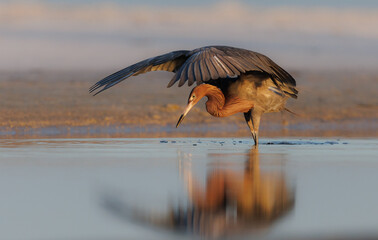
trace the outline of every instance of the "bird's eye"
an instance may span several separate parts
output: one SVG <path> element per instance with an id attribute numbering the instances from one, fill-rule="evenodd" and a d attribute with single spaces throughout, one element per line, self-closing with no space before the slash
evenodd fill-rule
<path id="1" fill-rule="evenodd" d="M 195 97 L 195 95 L 192 95 L 192 99 L 196 98 Z"/>

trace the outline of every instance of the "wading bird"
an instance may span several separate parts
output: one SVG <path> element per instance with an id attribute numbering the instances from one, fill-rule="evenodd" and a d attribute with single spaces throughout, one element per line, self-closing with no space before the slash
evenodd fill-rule
<path id="1" fill-rule="evenodd" d="M 147 59 L 125 68 L 99 81 L 88 90 L 92 93 L 102 87 L 95 95 L 107 89 L 132 76 L 151 71 L 168 71 L 176 73 L 168 84 L 168 88 L 178 81 L 179 88 L 187 82 L 190 87 L 195 81 L 197 86 L 193 88 L 189 96 L 188 105 L 176 124 L 177 128 L 189 111 L 205 96 L 207 97 L 206 108 L 211 115 L 218 117 L 226 117 L 238 113 L 243 113 L 256 145 L 258 144 L 258 132 L 262 113 L 286 110 L 285 105 L 288 98 L 297 98 L 296 82 L 293 77 L 269 58 L 259 53 L 243 49 L 225 46 L 207 46 L 190 51 L 186 50 L 175 51 Z"/>

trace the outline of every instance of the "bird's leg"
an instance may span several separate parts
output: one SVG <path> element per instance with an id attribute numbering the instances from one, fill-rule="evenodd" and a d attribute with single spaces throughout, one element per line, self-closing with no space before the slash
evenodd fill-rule
<path id="1" fill-rule="evenodd" d="M 244 116 L 247 123 L 249 127 L 256 146 L 258 145 L 258 133 L 261 116 L 261 113 L 260 113 L 253 109 L 252 109 L 245 113 L 244 112 Z"/>
<path id="2" fill-rule="evenodd" d="M 256 147 L 258 143 L 257 140 L 256 136 L 257 136 L 255 131 L 254 128 L 252 121 L 252 119 L 251 115 L 252 109 L 248 111 L 249 112 L 244 113 L 244 116 L 247 124 L 250 129 L 252 136 L 254 140 L 255 145 Z"/>

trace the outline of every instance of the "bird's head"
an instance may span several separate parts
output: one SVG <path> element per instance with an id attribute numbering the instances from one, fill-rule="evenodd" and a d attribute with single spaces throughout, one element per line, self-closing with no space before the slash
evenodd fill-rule
<path id="1" fill-rule="evenodd" d="M 190 110 L 205 96 L 209 89 L 211 85 L 207 84 L 202 84 L 193 88 L 189 96 L 188 101 L 187 107 L 185 109 L 183 113 L 180 117 L 176 125 L 176 129 L 178 127 Z"/>

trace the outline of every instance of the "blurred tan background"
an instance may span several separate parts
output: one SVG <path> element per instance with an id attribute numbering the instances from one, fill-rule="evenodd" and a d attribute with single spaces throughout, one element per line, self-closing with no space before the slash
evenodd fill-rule
<path id="1" fill-rule="evenodd" d="M 285 5 L 279 1 L 168 1 L 6 1 L 2 0 L 0 7 L 0 136 L 7 137 L 38 135 L 72 135 L 91 136 L 95 134 L 103 134 L 111 136 L 130 136 L 185 135 L 199 129 L 195 134 L 234 136 L 236 131 L 241 136 L 249 136 L 242 115 L 217 120 L 199 108 L 185 119 L 186 126 L 178 130 L 172 129 L 185 104 L 191 88 L 164 88 L 173 74 L 167 73 L 151 73 L 133 78 L 115 87 L 94 98 L 87 93 L 89 86 L 109 74 L 140 60 L 177 49 L 191 49 L 207 45 L 229 45 L 253 50 L 267 55 L 291 73 L 296 78 L 300 92 L 299 100 L 289 102 L 289 108 L 301 115 L 297 117 L 287 113 L 266 115 L 262 130 L 266 135 L 279 136 L 376 136 L 378 113 L 378 3 L 374 1 L 285 1 Z"/>

